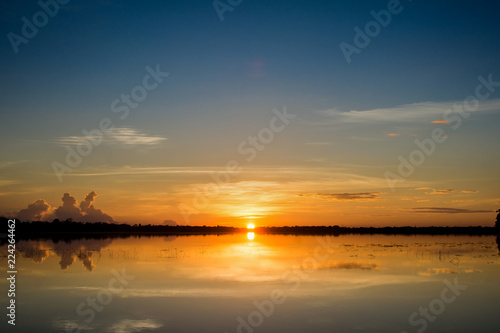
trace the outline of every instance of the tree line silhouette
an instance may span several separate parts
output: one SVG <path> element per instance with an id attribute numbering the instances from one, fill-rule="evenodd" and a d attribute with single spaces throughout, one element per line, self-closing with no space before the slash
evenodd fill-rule
<path id="1" fill-rule="evenodd" d="M 222 226 L 181 226 L 142 224 L 123 224 L 99 222 L 75 222 L 70 219 L 63 221 L 56 219 L 51 222 L 41 221 L 20 222 L 16 220 L 16 238 L 41 238 L 45 237 L 76 238 L 90 236 L 98 238 L 102 237 L 139 235 L 207 235 L 230 234 L 248 232 L 246 228 Z M 337 225 L 331 226 L 294 226 L 272 227 L 258 227 L 253 231 L 259 234 L 306 235 L 330 235 L 355 234 L 364 234 L 373 235 L 377 234 L 396 235 L 500 235 L 500 210 L 494 227 L 471 226 L 467 227 L 442 227 L 438 226 L 424 227 L 403 226 L 399 227 L 342 227 Z M 0 223 L 7 227 L 7 218 L 0 216 Z M 2 242 L 7 241 L 2 238 Z"/>

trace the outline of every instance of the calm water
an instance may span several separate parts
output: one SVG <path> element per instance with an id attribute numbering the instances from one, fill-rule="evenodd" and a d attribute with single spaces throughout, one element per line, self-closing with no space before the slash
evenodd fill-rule
<path id="1" fill-rule="evenodd" d="M 222 236 L 155 237 L 95 240 L 75 240 L 70 242 L 34 241 L 17 241 L 16 326 L 7 325 L 5 317 L 1 325 L 2 332 L 299 332 L 500 332 L 500 270 L 499 249 L 495 237 L 431 236 L 347 236 L 331 237 L 252 235 L 241 234 Z M 7 304 L 8 281 L 2 278 L 0 298 L 2 305 Z M 7 267 L 6 244 L 2 248 L 2 267 Z"/>

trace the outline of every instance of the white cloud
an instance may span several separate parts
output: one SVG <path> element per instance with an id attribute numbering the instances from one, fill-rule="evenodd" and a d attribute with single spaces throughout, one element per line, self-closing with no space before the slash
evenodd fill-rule
<path id="1" fill-rule="evenodd" d="M 128 145 L 155 145 L 167 140 L 167 138 L 160 137 L 156 136 L 149 136 L 131 128 L 115 128 L 109 132 L 110 137 L 116 141 Z"/>
<path id="2" fill-rule="evenodd" d="M 450 102 L 425 102 L 409 104 L 388 108 L 383 108 L 359 111 L 358 110 L 342 111 L 336 109 L 332 109 L 316 111 L 316 113 L 333 118 L 339 122 L 359 123 L 379 121 L 382 122 L 410 122 L 419 121 L 426 122 L 430 121 L 441 120 L 443 115 L 447 110 L 452 109 L 454 104 L 462 104 L 464 101 L 454 101 Z M 500 110 L 500 99 L 481 101 L 476 112 L 496 111 Z"/>
<path id="3" fill-rule="evenodd" d="M 109 143 L 117 144 L 132 145 L 157 145 L 169 139 L 163 137 L 157 136 L 150 136 L 135 129 L 127 127 L 122 127 L 120 128 L 114 128 L 109 130 L 104 136 L 103 140 Z M 56 143 L 63 146 L 66 145 L 77 145 L 88 140 L 85 136 L 67 136 L 56 139 Z"/>

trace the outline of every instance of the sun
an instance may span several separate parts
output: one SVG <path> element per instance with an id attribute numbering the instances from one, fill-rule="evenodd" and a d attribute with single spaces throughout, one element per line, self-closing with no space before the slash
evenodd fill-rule
<path id="1" fill-rule="evenodd" d="M 247 229 L 254 229 L 255 227 L 255 225 L 251 223 L 247 225 Z"/>

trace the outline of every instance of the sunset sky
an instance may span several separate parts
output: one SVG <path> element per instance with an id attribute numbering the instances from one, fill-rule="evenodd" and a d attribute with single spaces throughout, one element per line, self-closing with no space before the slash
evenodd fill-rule
<path id="1" fill-rule="evenodd" d="M 398 7 L 385 1 L 244 1 L 221 14 L 222 22 L 212 1 L 88 1 L 74 0 L 61 7 L 35 35 L 14 47 L 8 33 L 22 36 L 23 16 L 32 22 L 34 14 L 42 10 L 37 1 L 3 1 L 0 5 L 0 25 L 4 38 L 0 45 L 1 95 L 0 215 L 45 219 L 64 217 L 134 223 L 213 225 L 327 225 L 360 226 L 493 225 L 500 202 L 499 184 L 500 146 L 500 38 L 499 4 L 492 1 L 401 1 Z M 356 26 L 364 33 L 366 25 L 381 11 L 390 8 L 395 12 L 362 47 L 356 47 Z M 84 132 L 94 133 L 111 126 L 86 146 Z M 346 59 L 340 45 L 345 42 L 357 50 Z M 78 155 L 68 166 L 68 150 Z"/>

